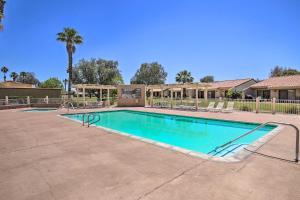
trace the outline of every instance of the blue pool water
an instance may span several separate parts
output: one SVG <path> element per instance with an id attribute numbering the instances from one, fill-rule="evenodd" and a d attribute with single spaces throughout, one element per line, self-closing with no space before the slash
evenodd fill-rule
<path id="1" fill-rule="evenodd" d="M 144 112 L 124 110 L 112 111 L 99 112 L 101 120 L 94 125 L 115 130 L 133 135 L 152 140 L 194 151 L 196 152 L 207 153 L 214 149 L 214 148 L 227 142 L 258 126 L 260 124 L 252 123 L 248 123 L 229 121 L 191 117 Z M 268 133 L 276 127 L 275 125 L 268 125 L 242 138 L 235 142 L 235 145 L 244 144 L 249 144 Z M 81 114 L 67 114 L 63 116 L 76 120 L 82 121 L 83 115 Z"/>

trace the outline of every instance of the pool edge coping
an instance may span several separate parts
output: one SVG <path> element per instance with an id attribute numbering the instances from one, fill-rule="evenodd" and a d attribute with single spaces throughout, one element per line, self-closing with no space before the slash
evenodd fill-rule
<path id="1" fill-rule="evenodd" d="M 158 142 L 153 140 L 130 134 L 119 131 L 101 126 L 97 126 L 93 124 L 89 126 L 91 126 L 109 132 L 135 139 L 136 140 L 157 146 L 162 148 L 167 149 L 187 155 L 194 157 L 202 158 L 202 159 L 228 163 L 241 162 L 248 158 L 253 152 L 248 151 L 244 148 L 248 147 L 247 148 L 252 151 L 256 151 L 273 139 L 277 135 L 282 131 L 284 125 L 279 125 L 275 128 L 263 136 L 254 141 L 254 142 L 239 150 L 232 155 L 225 157 L 215 157 L 207 154 L 186 149 L 176 146 L 167 144 L 162 142 Z M 62 113 L 57 115 L 57 116 L 73 121 L 77 123 L 81 123 L 81 121 L 63 116 L 69 114 L 65 113 Z M 81 113 L 69 113 L 72 114 L 83 114 Z M 190 117 L 186 116 L 182 115 L 184 117 Z M 224 121 L 230 121 L 229 119 Z M 102 111 L 96 111 L 99 112 L 104 112 Z M 212 118 L 206 118 L 209 119 L 214 119 Z M 250 122 L 244 122 L 247 123 L 252 123 Z M 255 124 L 260 124 L 259 122 Z M 243 121 L 236 121 L 239 122 Z M 198 117 L 193 117 L 196 118 Z"/>

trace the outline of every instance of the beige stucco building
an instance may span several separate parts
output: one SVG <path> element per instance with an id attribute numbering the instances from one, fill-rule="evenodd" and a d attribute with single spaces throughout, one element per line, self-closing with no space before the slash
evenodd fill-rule
<path id="1" fill-rule="evenodd" d="M 264 99 L 268 99 L 272 98 L 281 99 L 296 100 L 300 100 L 300 75 L 295 75 L 291 76 L 273 77 L 272 77 L 263 81 L 256 83 L 249 88 L 253 91 L 248 91 L 255 97 L 260 97 Z"/>

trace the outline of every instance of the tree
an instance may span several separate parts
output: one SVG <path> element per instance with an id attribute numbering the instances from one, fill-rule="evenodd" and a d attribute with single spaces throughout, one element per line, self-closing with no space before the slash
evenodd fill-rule
<path id="1" fill-rule="evenodd" d="M 3 17 L 4 19 L 4 6 L 6 2 L 5 0 L 0 0 L 0 30 L 4 29 L 3 28 L 2 22 L 1 24 Z"/>
<path id="2" fill-rule="evenodd" d="M 1 69 L 1 72 L 3 73 L 3 77 L 5 83 L 6 81 L 6 73 L 10 70 L 5 66 L 4 65 Z"/>
<path id="3" fill-rule="evenodd" d="M 229 89 L 227 93 L 226 97 L 234 99 L 241 98 L 242 94 L 242 93 L 243 92 L 232 89 Z"/>
<path id="4" fill-rule="evenodd" d="M 24 72 L 20 72 L 20 74 L 16 80 L 19 82 L 21 82 L 27 84 L 37 85 L 37 87 L 40 83 L 40 81 L 38 80 L 33 72 L 26 72 L 22 71 Z"/>
<path id="5" fill-rule="evenodd" d="M 194 79 L 191 74 L 192 73 L 186 70 L 182 70 L 184 71 L 179 71 L 181 72 L 177 73 L 176 78 L 175 77 L 176 82 L 181 83 L 192 83 Z"/>
<path id="6" fill-rule="evenodd" d="M 199 82 L 208 83 L 214 82 L 214 76 L 208 75 L 209 76 L 205 76 L 199 80 L 201 81 Z"/>
<path id="7" fill-rule="evenodd" d="M 88 60 L 82 59 L 79 62 L 75 67 L 73 73 L 73 79 L 74 83 L 81 84 L 79 83 L 88 84 L 95 84 L 110 85 L 121 84 L 123 83 L 123 79 L 120 71 L 118 68 L 118 61 L 91 58 L 93 59 Z"/>
<path id="8" fill-rule="evenodd" d="M 156 62 L 151 62 L 153 63 L 145 63 L 141 64 L 140 69 L 137 70 L 135 74 L 131 79 L 131 83 L 134 84 L 144 84 L 148 85 L 153 84 L 164 84 L 165 81 L 167 76 L 167 71 L 166 73 L 162 65 Z"/>
<path id="9" fill-rule="evenodd" d="M 276 66 L 272 69 L 271 70 L 270 77 L 274 77 L 283 76 L 295 75 L 300 74 L 300 71 L 296 70 L 297 69 L 288 68 L 284 67 L 286 68 L 280 66 Z"/>
<path id="10" fill-rule="evenodd" d="M 18 81 L 24 83 L 25 78 L 26 76 L 26 72 L 22 71 L 21 73 L 20 71 L 20 77 L 19 75 Z"/>
<path id="11" fill-rule="evenodd" d="M 71 92 L 72 79 L 73 73 L 72 74 L 73 57 L 74 52 L 75 54 L 76 46 L 74 45 L 78 44 L 80 44 L 83 42 L 83 38 L 79 35 L 75 29 L 71 28 L 64 28 L 63 32 L 61 32 L 57 33 L 57 41 L 65 42 L 66 44 L 66 48 L 68 56 L 68 69 L 67 71 L 69 75 L 68 92 L 68 98 L 70 98 Z"/>
<path id="12" fill-rule="evenodd" d="M 63 88 L 63 85 L 61 81 L 57 78 L 50 78 L 45 81 L 41 83 L 40 87 L 43 88 Z"/>
<path id="13" fill-rule="evenodd" d="M 116 61 L 110 60 L 98 59 L 97 62 L 97 69 L 98 83 L 101 84 L 109 84 L 113 85 L 116 84 L 120 84 L 124 83 L 123 80 L 122 76 L 119 69 L 118 68 L 118 62 Z"/>
<path id="14" fill-rule="evenodd" d="M 14 83 L 19 75 L 17 74 L 19 73 L 13 72 L 11 72 L 10 77 L 13 79 Z"/>

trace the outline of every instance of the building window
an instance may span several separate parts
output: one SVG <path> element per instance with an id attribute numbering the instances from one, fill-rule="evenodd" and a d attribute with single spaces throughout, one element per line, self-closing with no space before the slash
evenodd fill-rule
<path id="1" fill-rule="evenodd" d="M 261 97 L 263 99 L 270 99 L 270 90 L 257 90 L 257 97 Z"/>
<path id="2" fill-rule="evenodd" d="M 204 91 L 200 91 L 200 98 L 204 98 Z"/>
<path id="3" fill-rule="evenodd" d="M 208 91 L 208 98 L 215 98 L 215 91 Z"/>

